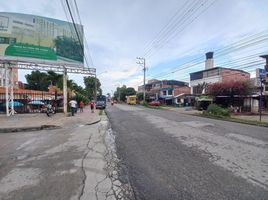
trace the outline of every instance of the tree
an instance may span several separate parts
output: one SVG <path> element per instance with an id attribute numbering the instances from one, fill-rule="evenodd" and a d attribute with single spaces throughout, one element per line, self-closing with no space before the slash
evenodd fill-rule
<path id="1" fill-rule="evenodd" d="M 128 87 L 126 90 L 126 96 L 135 95 L 136 93 L 135 89 L 131 87 Z"/>
<path id="2" fill-rule="evenodd" d="M 97 87 L 97 95 L 99 92 L 100 96 L 102 94 L 101 87 L 100 89 L 101 84 L 98 78 L 96 79 L 95 77 L 87 76 L 89 77 L 84 77 L 84 81 L 86 93 L 86 96 L 90 99 L 94 99 L 96 91 L 95 93 L 95 83 Z"/>
<path id="3" fill-rule="evenodd" d="M 43 72 L 41 72 L 37 70 L 38 71 L 32 71 L 31 74 L 26 75 L 25 77 L 27 82 L 26 87 L 28 89 L 38 90 L 47 91 L 49 86 L 52 84 L 54 89 L 57 91 L 62 91 L 63 87 L 63 76 L 62 74 L 58 74 L 53 71 Z M 86 90 L 82 87 L 78 85 L 71 79 L 67 80 L 67 87 L 69 92 L 79 93 L 79 94 L 83 96 L 87 96 Z"/>
<path id="4" fill-rule="evenodd" d="M 143 101 L 143 93 L 137 93 L 137 100 L 139 101 Z M 149 97 L 149 93 L 145 93 L 145 99 L 148 100 L 150 96 Z"/>
<path id="5" fill-rule="evenodd" d="M 58 74 L 53 71 L 48 71 L 47 73 L 47 77 L 50 82 L 51 80 L 52 85 L 56 86 L 61 89 L 63 89 L 63 76 L 62 74 Z"/>
<path id="6" fill-rule="evenodd" d="M 41 72 L 37 70 L 36 71 L 32 71 L 31 74 L 29 74 L 25 75 L 26 81 L 27 81 L 26 88 L 27 89 L 38 90 L 47 91 L 50 83 L 47 73 Z"/>
<path id="7" fill-rule="evenodd" d="M 114 93 L 114 98 L 121 101 L 125 101 L 126 100 L 126 96 L 135 95 L 136 93 L 135 89 L 131 87 L 128 87 L 127 89 L 126 85 L 121 86 L 123 87 L 117 87 L 116 91 Z"/>
<path id="8" fill-rule="evenodd" d="M 218 96 L 228 96 L 232 97 L 235 95 L 247 95 L 251 94 L 253 88 L 250 82 L 248 81 L 229 81 L 231 82 L 215 83 L 208 86 L 208 94 L 215 97 Z"/>

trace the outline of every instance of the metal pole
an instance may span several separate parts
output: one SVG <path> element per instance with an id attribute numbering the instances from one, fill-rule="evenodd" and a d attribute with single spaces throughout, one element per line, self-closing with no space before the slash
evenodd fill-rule
<path id="1" fill-rule="evenodd" d="M 67 97 L 67 78 L 68 80 L 67 74 L 67 70 L 65 67 L 63 77 L 63 92 L 64 108 L 64 113 L 66 117 L 68 112 L 67 107 L 68 103 L 67 100 L 68 102 Z"/>
<path id="2" fill-rule="evenodd" d="M 262 117 L 262 86 L 263 88 L 262 83 L 263 81 L 261 77 L 260 79 L 261 85 L 260 89 L 260 93 L 259 108 L 259 119 L 261 123 Z"/>
<path id="3" fill-rule="evenodd" d="M 14 92 L 13 87 L 14 83 L 13 76 L 13 70 L 11 67 L 9 73 L 10 71 L 10 95 L 11 109 L 10 114 L 13 115 L 14 115 L 15 111 L 14 110 Z"/>
<path id="4" fill-rule="evenodd" d="M 0 86 L 4 86 L 4 82 L 5 70 L 4 68 L 1 68 L 1 81 Z"/>
<path id="5" fill-rule="evenodd" d="M 8 64 L 6 63 L 4 64 L 5 68 L 5 89 L 6 93 L 5 91 L 6 103 L 6 115 L 9 116 L 9 93 L 8 89 L 9 85 L 9 79 L 8 72 L 9 74 Z"/>
<path id="6" fill-rule="evenodd" d="M 145 94 L 146 96 L 145 91 L 146 91 L 145 84 L 145 77 L 146 67 L 146 63 L 145 58 L 143 58 L 137 57 L 138 60 L 141 60 L 141 62 L 137 62 L 137 64 L 143 65 L 144 76 L 143 85 L 143 101 L 145 104 Z"/>
<path id="7" fill-rule="evenodd" d="M 145 58 L 143 58 L 143 62 L 144 68 L 143 67 L 144 75 L 144 82 L 143 80 L 144 84 L 144 88 L 143 99 L 144 104 L 145 102 L 145 95 L 146 97 L 145 90 L 146 90 L 145 85 L 145 75 L 146 69 L 145 65 L 146 67 L 145 62 Z"/>

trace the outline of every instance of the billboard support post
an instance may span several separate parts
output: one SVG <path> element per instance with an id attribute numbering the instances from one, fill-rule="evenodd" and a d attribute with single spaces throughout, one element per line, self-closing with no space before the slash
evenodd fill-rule
<path id="1" fill-rule="evenodd" d="M 9 101 L 9 87 L 8 89 L 9 85 L 9 79 L 8 72 L 9 74 L 8 64 L 6 63 L 4 63 L 5 73 L 5 86 L 6 94 L 5 92 L 6 102 L 6 115 L 9 116 L 9 105 L 8 107 Z"/>
<path id="2" fill-rule="evenodd" d="M 67 70 L 68 69 L 64 68 L 63 81 L 63 93 L 64 107 L 64 113 L 66 117 L 67 115 L 67 111 L 68 113 L 67 106 L 68 103 L 67 100 L 68 102 L 67 97 Z"/>
<path id="3" fill-rule="evenodd" d="M 13 71 L 10 67 L 8 63 L 4 63 L 5 73 L 5 85 L 6 95 L 5 93 L 6 101 L 6 114 L 7 116 L 14 115 L 14 105 L 13 82 Z"/>

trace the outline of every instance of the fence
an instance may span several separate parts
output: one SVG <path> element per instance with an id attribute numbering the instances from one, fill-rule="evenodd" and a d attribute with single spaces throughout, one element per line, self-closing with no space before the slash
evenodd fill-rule
<path id="1" fill-rule="evenodd" d="M 55 106 L 57 112 L 62 112 L 63 110 L 63 96 L 56 93 L 51 93 L 43 91 L 38 91 L 30 90 L 26 92 L 14 92 L 14 109 L 16 113 L 38 113 L 45 112 L 47 104 L 49 103 L 54 106 Z M 0 113 L 6 113 L 6 98 L 5 93 L 0 93 Z M 11 102 L 9 102 L 7 107 L 11 108 Z"/>

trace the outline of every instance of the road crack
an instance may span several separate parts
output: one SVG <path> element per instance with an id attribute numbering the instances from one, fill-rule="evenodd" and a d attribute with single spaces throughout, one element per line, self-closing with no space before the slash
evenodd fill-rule
<path id="1" fill-rule="evenodd" d="M 105 146 L 105 151 L 104 156 L 103 154 L 106 163 L 105 167 L 105 171 L 107 172 L 106 176 L 100 181 L 96 184 L 95 189 L 95 195 L 98 200 L 99 198 L 99 193 L 104 194 L 105 196 L 105 200 L 115 199 L 118 200 L 131 200 L 135 199 L 134 197 L 134 193 L 128 181 L 126 183 L 122 183 L 120 179 L 119 173 L 121 166 L 119 163 L 119 160 L 116 154 L 115 139 L 111 128 L 107 129 L 109 130 L 104 129 L 106 130 L 104 134 L 100 134 L 103 129 L 104 128 L 100 127 L 99 131 L 102 141 Z M 106 182 L 108 181 L 110 182 L 110 186 L 108 190 L 109 191 L 100 191 L 99 187 L 102 183 Z"/>
<path id="2" fill-rule="evenodd" d="M 88 139 L 87 144 L 86 146 L 88 150 L 87 151 L 84 155 L 81 162 L 81 167 L 83 175 L 82 184 L 82 188 L 80 193 L 78 197 L 78 200 L 80 200 L 84 193 L 85 186 L 85 182 L 87 177 L 86 172 L 84 168 L 84 161 L 91 150 L 91 148 L 89 146 L 91 140 L 92 134 L 91 134 Z"/>

